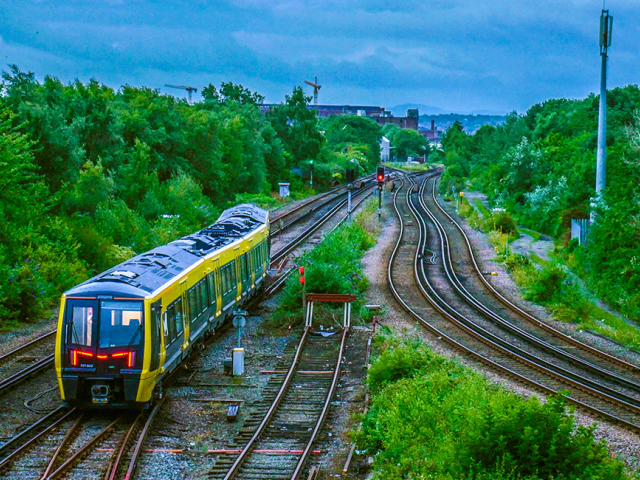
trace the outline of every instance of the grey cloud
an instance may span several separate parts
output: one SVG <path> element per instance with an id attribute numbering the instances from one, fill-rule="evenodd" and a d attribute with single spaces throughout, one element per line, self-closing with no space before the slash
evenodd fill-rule
<path id="1" fill-rule="evenodd" d="M 51 74 L 66 81 L 94 77 L 116 87 L 123 83 L 160 87 L 165 83 L 186 81 L 199 85 L 210 82 L 237 81 L 263 93 L 271 101 L 279 101 L 295 85 L 316 74 L 324 85 L 320 100 L 335 103 L 370 103 L 390 106 L 400 103 L 428 103 L 446 108 L 524 110 L 532 103 L 556 96 L 581 96 L 598 89 L 598 59 L 597 34 L 600 3 L 593 0 L 486 1 L 448 0 L 393 2 L 386 0 L 228 0 L 224 1 L 178 0 L 88 2 L 84 0 L 0 2 L 3 12 L 0 23 L 3 38 L 0 54 L 26 69 L 35 70 L 38 75 Z M 637 81 L 639 71 L 640 5 L 618 1 L 610 7 L 616 19 L 610 66 L 610 85 L 619 85 Z"/>

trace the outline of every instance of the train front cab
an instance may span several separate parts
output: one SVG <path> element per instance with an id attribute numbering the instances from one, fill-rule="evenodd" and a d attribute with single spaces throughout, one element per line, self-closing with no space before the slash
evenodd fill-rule
<path id="1" fill-rule="evenodd" d="M 151 398 L 150 392 L 142 392 L 141 384 L 149 384 L 149 363 L 145 364 L 145 344 L 150 346 L 150 355 L 159 364 L 158 328 L 145 328 L 145 320 L 155 316 L 157 312 L 152 312 L 143 298 L 110 298 L 71 297 L 62 299 L 56 344 L 55 363 L 61 395 L 66 404 L 82 407 L 94 407 L 107 406 L 111 408 L 145 405 Z M 143 366 L 147 374 L 143 377 Z"/>

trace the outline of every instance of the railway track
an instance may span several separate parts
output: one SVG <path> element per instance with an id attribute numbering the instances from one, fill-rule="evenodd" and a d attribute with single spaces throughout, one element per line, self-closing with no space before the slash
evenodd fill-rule
<path id="1" fill-rule="evenodd" d="M 270 221 L 273 227 L 272 234 L 276 235 L 290 226 L 343 195 L 346 195 L 346 186 L 342 185 L 334 188 L 314 198 L 309 201 L 303 202 L 294 208 L 284 213 L 276 213 Z M 366 183 L 373 179 L 375 175 L 370 175 L 357 180 Z M 293 214 L 303 212 L 293 219 L 289 219 Z M 327 199 L 333 195 L 334 197 Z M 310 209 L 305 211 L 308 207 Z"/>
<path id="2" fill-rule="evenodd" d="M 47 368 L 53 364 L 53 354 L 49 353 L 53 350 L 53 345 L 55 334 L 55 330 L 42 335 L 35 339 L 16 348 L 0 357 L 0 394 L 18 385 L 27 379 Z"/>
<path id="3" fill-rule="evenodd" d="M 299 342 L 294 351 L 289 369 L 280 371 L 270 381 L 270 387 L 258 408 L 247 421 L 234 442 L 221 452 L 209 473 L 209 478 L 229 480 L 234 479 L 262 479 L 266 478 L 299 479 L 305 470 L 308 459 L 313 452 L 312 448 L 328 412 L 339 376 L 348 329 L 328 337 L 312 333 L 309 327 L 305 327 Z"/>
<path id="4" fill-rule="evenodd" d="M 439 230 L 439 248 L 427 244 L 430 236 L 433 241 L 435 222 L 430 231 L 422 214 L 427 212 L 419 200 L 423 195 L 427 182 L 421 182 L 420 194 L 411 193 L 415 186 L 412 179 L 406 178 L 403 187 L 394 197 L 394 207 L 400 221 L 400 233 L 389 263 L 388 274 L 390 288 L 393 295 L 411 316 L 441 340 L 506 376 L 519 380 L 546 394 L 551 394 L 563 390 L 570 391 L 567 401 L 585 410 L 636 431 L 640 431 L 640 411 L 635 383 L 622 378 L 612 381 L 610 372 L 593 370 L 600 366 L 578 363 L 578 357 L 550 349 L 540 344 L 534 349 L 532 338 L 526 350 L 523 340 L 514 335 L 497 335 L 480 324 L 481 313 L 487 314 L 483 305 L 474 305 L 461 288 L 452 271 L 448 237 Z M 402 189 L 402 201 L 398 201 Z M 569 364 L 574 370 L 566 369 Z M 435 274 L 439 268 L 441 275 Z"/>

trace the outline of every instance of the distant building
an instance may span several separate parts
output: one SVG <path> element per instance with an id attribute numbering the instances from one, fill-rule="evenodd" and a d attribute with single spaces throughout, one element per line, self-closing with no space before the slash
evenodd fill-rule
<path id="1" fill-rule="evenodd" d="M 375 118 L 379 125 L 394 124 L 404 129 L 409 129 L 418 130 L 419 114 L 418 109 L 408 109 L 406 117 L 402 117 L 386 116 Z"/>
<path id="2" fill-rule="evenodd" d="M 319 118 L 326 118 L 335 115 L 354 115 L 367 117 L 376 120 L 380 126 L 390 123 L 398 125 L 401 128 L 418 130 L 418 126 L 419 114 L 418 109 L 408 109 L 406 117 L 394 117 L 392 113 L 388 111 L 383 107 L 375 106 L 330 105 L 315 105 L 309 104 L 306 108 L 316 110 Z M 273 107 L 279 104 L 262 104 L 259 108 L 264 115 L 267 112 Z"/>
<path id="3" fill-rule="evenodd" d="M 380 144 L 381 160 L 383 162 L 385 162 L 389 160 L 390 156 L 390 140 L 383 136 L 382 136 Z"/>
<path id="4" fill-rule="evenodd" d="M 435 144 L 439 144 L 443 135 L 443 131 L 436 129 L 434 120 L 431 120 L 431 129 L 419 129 L 418 132 L 426 138 L 430 143 Z"/>

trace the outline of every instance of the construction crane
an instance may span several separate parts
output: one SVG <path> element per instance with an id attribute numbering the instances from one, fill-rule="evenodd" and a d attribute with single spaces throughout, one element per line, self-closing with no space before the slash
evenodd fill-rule
<path id="1" fill-rule="evenodd" d="M 318 105 L 318 94 L 319 90 L 321 87 L 321 85 L 318 85 L 317 77 L 318 76 L 314 77 L 314 82 L 312 82 L 305 80 L 305 83 L 313 87 L 314 89 L 314 105 Z"/>
<path id="2" fill-rule="evenodd" d="M 165 87 L 179 89 L 186 90 L 188 93 L 188 103 L 192 105 L 192 92 L 197 92 L 197 88 L 188 86 L 180 86 L 165 84 Z"/>

